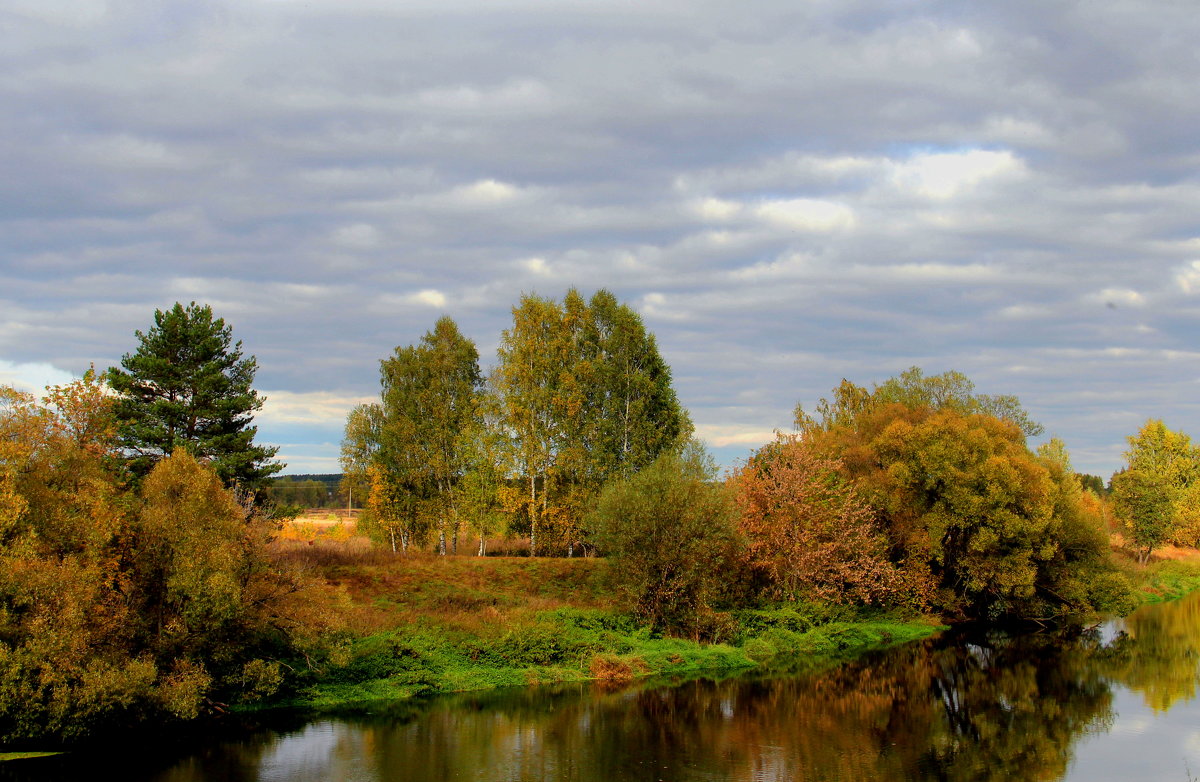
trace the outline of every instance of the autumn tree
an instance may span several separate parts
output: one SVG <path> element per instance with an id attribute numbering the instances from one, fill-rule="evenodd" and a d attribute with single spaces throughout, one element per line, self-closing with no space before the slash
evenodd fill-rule
<path id="1" fill-rule="evenodd" d="M 717 482 L 715 465 L 698 445 L 691 445 L 681 454 L 667 452 L 632 477 L 615 479 L 604 488 L 590 520 L 600 547 L 614 560 L 611 572 L 619 593 L 637 615 L 655 627 L 697 637 L 708 634 L 720 594 L 739 554 L 735 506 L 728 488 Z"/>
<path id="2" fill-rule="evenodd" d="M 462 446 L 461 434 L 474 426 L 478 415 L 478 396 L 482 381 L 475 344 L 460 333 L 454 321 L 443 316 L 421 340 L 427 363 L 427 386 L 421 396 L 423 423 L 421 441 L 439 502 L 439 553 L 446 553 L 446 530 L 450 529 L 452 548 L 457 553 L 460 520 L 457 504 L 457 487 L 466 467 Z M 385 391 L 385 411 L 389 402 Z"/>
<path id="3" fill-rule="evenodd" d="M 808 444 L 796 437 L 782 436 L 761 448 L 729 480 L 740 510 L 739 526 L 746 543 L 746 553 L 752 567 L 765 573 L 772 596 L 786 600 L 811 600 L 840 603 L 880 603 L 897 598 L 902 575 L 889 560 L 887 538 L 876 525 L 875 512 L 840 473 L 841 463 L 813 454 Z"/>
<path id="4" fill-rule="evenodd" d="M 586 313 L 585 347 L 581 360 L 590 366 L 592 380 L 586 398 L 588 404 L 584 411 L 593 433 L 591 473 L 597 486 L 616 475 L 628 476 L 643 468 L 665 451 L 679 447 L 692 433 L 692 422 L 679 403 L 671 383 L 671 371 L 659 353 L 654 335 L 647 332 L 640 316 L 627 305 L 620 304 L 610 292 L 602 289 L 590 299 Z"/>
<path id="5" fill-rule="evenodd" d="M 896 377 L 875 385 L 872 391 L 844 379 L 834 391 L 832 399 L 821 399 L 816 406 L 816 417 L 810 415 L 798 404 L 794 415 L 796 428 L 801 431 L 831 428 L 835 426 L 852 424 L 856 417 L 883 405 L 898 404 L 915 409 L 950 410 L 963 414 L 982 414 L 1011 422 L 1027 437 L 1040 436 L 1044 427 L 1030 419 L 1016 396 L 979 394 L 975 390 L 975 384 L 962 373 L 951 370 L 939 375 L 926 376 L 920 368 L 913 366 Z"/>
<path id="6" fill-rule="evenodd" d="M 539 549 L 541 532 L 554 532 L 571 551 L 579 517 L 606 480 L 636 473 L 664 452 L 681 446 L 693 429 L 671 386 L 670 371 L 638 315 L 607 291 L 598 291 L 588 302 L 573 289 L 559 302 L 527 294 L 513 310 L 513 327 L 503 333 L 492 383 L 500 402 L 501 422 L 513 441 L 513 470 L 527 486 L 531 547 Z"/>
<path id="7" fill-rule="evenodd" d="M 561 308 L 554 301 L 526 294 L 513 310 L 513 327 L 502 333 L 497 363 L 491 382 L 499 397 L 502 419 L 515 444 L 513 471 L 521 477 L 527 488 L 530 548 L 536 554 L 539 541 L 539 521 L 547 509 L 551 477 L 558 445 L 561 440 L 562 416 L 559 409 L 565 397 L 560 386 L 567 365 L 568 345 L 563 336 Z"/>
<path id="8" fill-rule="evenodd" d="M 1156 547 L 1168 541 L 1191 546 L 1200 544 L 1200 449 L 1193 445 L 1188 435 L 1168 429 L 1161 420 L 1151 419 L 1142 426 L 1136 435 L 1128 437 L 1129 449 L 1125 452 L 1127 469 L 1113 478 L 1112 486 L 1115 506 L 1125 522 L 1127 531 L 1139 547 Z M 1144 494 L 1154 490 L 1158 495 L 1152 499 Z"/>
<path id="9" fill-rule="evenodd" d="M 418 516 L 431 515 L 436 519 L 438 553 L 445 554 L 448 546 L 456 548 L 459 522 L 458 489 L 465 466 L 460 434 L 474 426 L 481 380 L 475 344 L 461 334 L 453 320 L 443 316 L 417 345 L 397 347 L 393 355 L 381 361 L 381 397 L 378 403 L 357 407 L 349 414 L 342 449 L 343 466 L 348 474 L 358 476 L 368 485 L 374 520 L 389 530 L 388 536 L 398 533 L 406 550 Z"/>
<path id="10" fill-rule="evenodd" d="M 185 307 L 178 302 L 168 311 L 155 310 L 153 326 L 146 332 L 135 331 L 139 344 L 135 352 L 123 355 L 121 367 L 108 370 L 108 382 L 119 397 L 116 408 L 119 442 L 129 459 L 129 467 L 136 476 L 145 476 L 156 463 L 182 447 L 210 464 L 227 486 L 237 485 L 254 491 L 284 466 L 272 460 L 278 449 L 253 443 L 257 429 L 252 423 L 254 413 L 262 408 L 264 399 L 251 387 L 258 367 L 254 356 L 243 358 L 241 341 L 233 342 L 231 327 L 221 318 L 214 318 L 211 307 L 193 302 Z"/>
<path id="11" fill-rule="evenodd" d="M 1115 474 L 1112 480 L 1112 492 L 1114 507 L 1124 522 L 1126 532 L 1138 551 L 1139 563 L 1146 563 L 1154 549 L 1166 543 L 1171 536 L 1176 524 L 1176 505 L 1178 490 L 1160 474 L 1135 468 Z"/>
<path id="12" fill-rule="evenodd" d="M 818 406 L 822 418 L 801 420 L 805 439 L 818 455 L 842 460 L 842 471 L 877 512 L 888 534 L 892 560 L 903 567 L 914 590 L 931 590 L 936 605 L 971 616 L 1043 616 L 1105 608 L 1122 602 L 1128 588 L 1108 564 L 1102 532 L 1093 528 L 1079 506 L 1080 489 L 1072 471 L 1051 453 L 1041 458 L 1028 451 L 1017 402 L 1005 403 L 1006 416 L 960 410 L 960 405 L 918 398 L 915 405 L 883 400 L 853 384 L 843 383 L 833 399 Z"/>
<path id="13" fill-rule="evenodd" d="M 306 633 L 293 600 L 303 582 L 277 568 L 264 554 L 270 525 L 241 504 L 213 471 L 182 450 L 158 463 L 135 493 L 128 488 L 118 458 L 112 399 L 94 372 L 81 380 L 49 390 L 44 400 L 0 386 L 0 742 L 76 738 L 146 719 L 191 718 L 204 709 L 209 696 L 225 700 L 269 693 L 282 679 L 281 667 L 260 654 L 269 646 L 272 655 L 288 654 L 294 639 Z"/>
<path id="14" fill-rule="evenodd" d="M 498 399 L 486 388 L 479 396 L 478 415 L 474 423 L 460 433 L 458 446 L 464 461 L 464 470 L 458 494 L 462 513 L 467 525 L 478 538 L 477 555 L 484 556 L 487 552 L 487 538 L 506 532 L 511 522 L 512 513 L 510 509 L 517 494 L 507 481 L 507 467 L 512 461 L 511 452 L 513 444 L 499 424 Z"/>

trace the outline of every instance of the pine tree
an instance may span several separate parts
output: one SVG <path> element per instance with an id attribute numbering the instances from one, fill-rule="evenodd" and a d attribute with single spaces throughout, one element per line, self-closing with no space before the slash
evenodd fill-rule
<path id="1" fill-rule="evenodd" d="M 147 332 L 135 331 L 140 343 L 135 353 L 123 355 L 121 367 L 108 370 L 109 383 L 118 396 L 116 408 L 119 442 L 129 458 L 128 465 L 135 476 L 145 476 L 155 464 L 181 447 L 210 464 L 227 486 L 237 485 L 253 490 L 284 466 L 272 460 L 278 448 L 254 445 L 257 428 L 252 425 L 253 413 L 262 407 L 264 399 L 251 387 L 257 368 L 255 357 L 242 358 L 242 342 L 233 342 L 231 328 L 220 318 L 214 318 L 210 306 L 191 303 L 186 307 L 177 302 L 171 310 L 154 312 L 154 326 Z"/>

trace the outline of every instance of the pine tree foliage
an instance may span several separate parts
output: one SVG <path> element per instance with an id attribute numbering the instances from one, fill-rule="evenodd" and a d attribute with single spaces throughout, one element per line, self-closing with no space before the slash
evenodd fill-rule
<path id="1" fill-rule="evenodd" d="M 253 490 L 284 466 L 272 460 L 278 449 L 253 443 L 257 429 L 252 423 L 253 414 L 261 408 L 264 400 L 252 387 L 257 365 L 254 356 L 243 358 L 241 341 L 233 342 L 231 327 L 221 318 L 214 318 L 211 307 L 193 302 L 186 307 L 177 302 L 170 310 L 154 312 L 154 325 L 146 332 L 136 331 L 139 344 L 135 352 L 122 356 L 121 367 L 108 370 L 108 382 L 119 397 L 115 412 L 118 423 L 119 442 L 129 457 L 129 468 L 138 476 L 146 475 L 155 464 L 181 447 L 209 463 L 227 486 L 237 484 Z"/>

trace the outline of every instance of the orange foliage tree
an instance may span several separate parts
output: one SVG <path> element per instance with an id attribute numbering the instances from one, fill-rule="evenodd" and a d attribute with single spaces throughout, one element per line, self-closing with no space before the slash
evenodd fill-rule
<path id="1" fill-rule="evenodd" d="M 902 575 L 888 559 L 887 539 L 876 526 L 874 511 L 840 474 L 841 462 L 817 456 L 807 444 L 796 436 L 781 436 L 755 453 L 729 480 L 741 512 L 739 524 L 746 541 L 748 563 L 766 576 L 772 596 L 787 600 L 876 603 L 895 597 Z"/>
<path id="2" fill-rule="evenodd" d="M 877 513 L 888 538 L 892 558 L 911 579 L 911 587 L 931 598 L 934 606 L 953 613 L 979 617 L 1017 616 L 1046 617 L 1068 613 L 1127 609 L 1129 585 L 1108 560 L 1105 537 L 1082 507 L 1078 479 L 1051 454 L 1035 455 L 1027 446 L 1022 422 L 1029 423 L 1012 398 L 997 412 L 950 397 L 951 404 L 929 394 L 893 402 L 886 383 L 872 392 L 849 394 L 845 382 L 832 401 L 819 404 L 820 420 L 798 416 L 797 423 L 816 454 L 842 460 L 841 471 Z"/>
<path id="3" fill-rule="evenodd" d="M 215 697 L 245 699 L 271 694 L 283 678 L 279 656 L 295 654 L 299 643 L 312 643 L 324 620 L 296 597 L 304 582 L 295 574 L 283 572 L 265 555 L 272 524 L 245 509 L 223 485 L 211 467 L 182 452 L 159 461 L 137 493 L 126 485 L 114 435 L 111 398 L 91 371 L 82 380 L 49 390 L 44 401 L 0 385 L 0 743 L 67 739 L 121 727 L 139 719 L 193 718 Z"/>

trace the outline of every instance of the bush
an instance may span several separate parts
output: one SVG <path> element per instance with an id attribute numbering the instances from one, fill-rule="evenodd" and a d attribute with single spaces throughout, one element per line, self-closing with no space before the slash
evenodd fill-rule
<path id="1" fill-rule="evenodd" d="M 638 618 L 651 624 L 656 630 L 681 633 L 694 638 L 710 637 L 706 631 L 713 605 L 723 588 L 721 581 L 732 568 L 726 566 L 736 560 L 739 548 L 735 530 L 736 510 L 725 487 L 715 482 L 715 466 L 698 446 L 692 445 L 682 454 L 663 455 L 635 476 L 607 484 L 589 521 L 602 548 L 615 560 L 611 571 L 615 587 Z"/>

